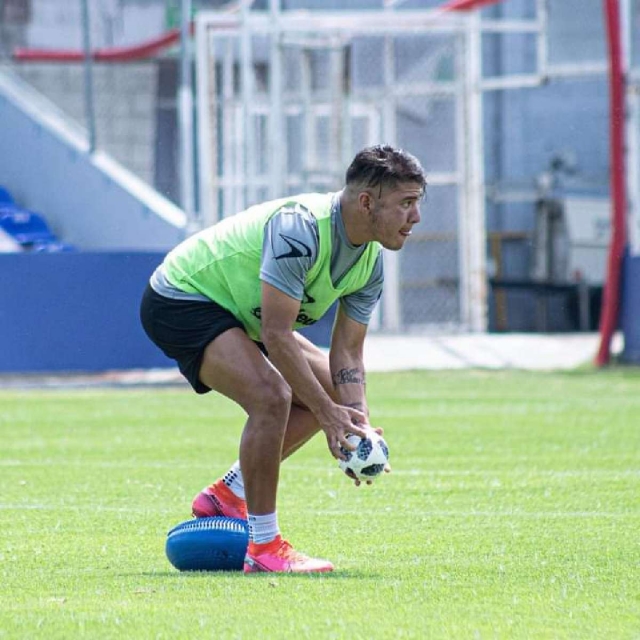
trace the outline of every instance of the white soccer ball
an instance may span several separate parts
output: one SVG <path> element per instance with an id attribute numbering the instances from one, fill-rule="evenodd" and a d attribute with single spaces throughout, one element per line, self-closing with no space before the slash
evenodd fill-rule
<path id="1" fill-rule="evenodd" d="M 340 468 L 348 475 L 362 481 L 372 480 L 383 472 L 389 458 L 389 449 L 385 439 L 373 430 L 367 430 L 368 432 L 365 438 L 352 434 L 346 437 L 349 442 L 357 447 L 354 451 L 341 447 L 341 451 L 347 459 L 338 461 Z"/>

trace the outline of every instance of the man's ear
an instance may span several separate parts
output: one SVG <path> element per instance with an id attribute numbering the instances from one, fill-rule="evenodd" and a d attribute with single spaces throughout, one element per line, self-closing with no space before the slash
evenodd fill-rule
<path id="1" fill-rule="evenodd" d="M 359 209 L 367 214 L 370 214 L 373 207 L 373 200 L 371 194 L 367 191 L 361 191 L 358 195 L 358 201 Z"/>

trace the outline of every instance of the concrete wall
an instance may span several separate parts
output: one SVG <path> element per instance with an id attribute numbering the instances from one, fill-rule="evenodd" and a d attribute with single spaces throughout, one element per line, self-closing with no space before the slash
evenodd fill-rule
<path id="1" fill-rule="evenodd" d="M 640 365 L 640 256 L 627 256 L 624 263 L 622 304 L 621 315 L 621 326 L 624 336 L 624 350 L 622 356 L 623 360 L 629 364 Z"/>
<path id="2" fill-rule="evenodd" d="M 11 191 L 21 206 L 42 213 L 50 223 L 54 232 L 64 241 L 91 250 L 122 249 L 168 250 L 184 237 L 185 216 L 183 212 L 110 158 L 101 154 L 88 155 L 88 142 L 82 131 L 75 128 L 43 98 L 18 80 L 0 72 L 0 182 Z"/>
<path id="3" fill-rule="evenodd" d="M 156 36 L 164 30 L 166 0 L 101 0 L 97 2 L 90 0 L 89 4 L 91 23 L 91 39 L 95 47 L 133 44 L 139 41 Z M 29 47 L 78 48 L 82 47 L 82 3 L 76 0 L 30 0 L 32 7 L 32 19 L 26 27 L 25 39 Z"/>
<path id="4" fill-rule="evenodd" d="M 110 64 L 95 64 L 93 69 L 94 83 L 94 105 L 97 143 L 99 148 L 112 156 L 124 166 L 150 185 L 154 184 L 155 155 L 154 151 L 157 81 L 157 64 L 154 60 L 145 62 L 114 65 Z M 82 64 L 23 63 L 14 65 L 12 69 L 33 87 L 44 95 L 78 123 L 86 126 L 84 95 L 84 69 Z"/>
<path id="5" fill-rule="evenodd" d="M 105 64 L 94 64 L 94 90 L 96 133 L 98 147 L 116 159 L 149 185 L 155 185 L 156 151 L 155 147 L 158 70 L 158 60 L 131 63 Z M 84 71 L 82 63 L 10 63 L 11 52 L 15 46 L 37 48 L 82 50 L 82 4 L 78 0 L 31 0 L 30 20 L 26 24 L 0 25 L 0 39 L 7 43 L 0 45 L 0 58 L 5 57 L 4 63 L 49 99 L 80 125 L 87 126 L 84 100 Z M 89 3 L 91 22 L 91 44 L 95 48 L 137 44 L 163 33 L 165 29 L 165 0 L 142 0 L 123 3 L 118 0 L 102 0 Z"/>
<path id="6" fill-rule="evenodd" d="M 586 81 L 555 81 L 543 88 L 488 93 L 485 97 L 486 173 L 490 186 L 533 190 L 537 174 L 546 169 L 551 158 L 559 152 L 572 154 L 577 160 L 577 174 L 564 184 L 568 191 L 594 187 L 604 195 L 608 194 L 608 110 L 606 78 Z M 158 185 L 159 156 L 166 158 L 176 149 L 154 148 L 153 102 L 169 102 L 171 97 L 154 98 L 158 79 L 152 62 L 137 65 L 95 69 L 99 143 L 143 179 L 152 184 L 151 168 L 155 166 Z M 605 55 L 602 2 L 578 0 L 550 0 L 550 55 L 552 62 L 598 61 Z M 92 38 L 94 46 L 133 44 L 162 32 L 165 27 L 165 0 L 105 0 L 92 4 Z M 32 22 L 23 27 L 20 42 L 28 46 L 80 47 L 80 3 L 76 0 L 32 0 Z M 24 65 L 18 71 L 82 122 L 84 117 L 79 67 L 62 70 L 43 65 L 30 69 Z M 535 53 L 531 39 L 500 35 L 487 50 L 483 66 L 486 74 L 532 72 L 535 68 Z M 489 204 L 486 222 L 490 231 L 534 231 L 534 203 Z M 503 277 L 526 278 L 531 270 L 532 246 L 528 241 L 506 243 L 503 248 Z M 526 294 L 510 295 L 508 314 L 510 330 L 534 330 L 534 298 Z M 383 0 L 283 0 L 283 9 L 342 9 L 381 8 Z M 438 127 L 402 125 L 398 135 L 420 156 L 428 159 L 435 141 L 426 131 L 438 132 Z M 530 0 L 511 0 L 483 9 L 483 15 L 527 19 L 533 15 L 534 5 Z M 175 198 L 176 175 L 172 165 L 162 172 L 162 187 Z M 432 7 L 441 4 L 441 0 L 407 0 L 399 4 L 400 9 Z M 194 0 L 195 7 L 210 7 L 223 4 L 221 0 Z M 425 216 L 438 215 L 436 204 L 425 207 Z M 640 29 L 632 34 L 636 45 L 640 42 Z M 260 9 L 267 5 L 264 0 L 253 5 Z M 636 46 L 635 60 L 640 54 Z"/>
<path id="7" fill-rule="evenodd" d="M 51 254 L 0 254 L 0 372 L 102 371 L 106 370 L 176 366 L 145 335 L 139 320 L 140 299 L 150 275 L 163 258 L 163 252 L 82 252 Z M 334 313 L 329 313 L 319 322 L 301 332 L 317 344 L 328 347 Z"/>
<path id="8" fill-rule="evenodd" d="M 0 257 L 0 372 L 94 371 L 171 366 L 171 362 L 149 340 L 141 327 L 138 312 L 141 295 L 151 273 L 162 259 L 163 253 L 94 253 L 26 254 L 5 254 Z"/>

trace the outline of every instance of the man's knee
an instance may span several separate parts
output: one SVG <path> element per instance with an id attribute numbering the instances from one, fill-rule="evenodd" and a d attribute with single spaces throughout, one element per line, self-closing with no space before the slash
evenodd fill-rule
<path id="1" fill-rule="evenodd" d="M 292 391 L 290 386 L 282 376 L 274 373 L 266 378 L 261 380 L 255 391 L 252 411 L 275 417 L 285 417 L 284 424 L 289 413 L 292 401 Z"/>

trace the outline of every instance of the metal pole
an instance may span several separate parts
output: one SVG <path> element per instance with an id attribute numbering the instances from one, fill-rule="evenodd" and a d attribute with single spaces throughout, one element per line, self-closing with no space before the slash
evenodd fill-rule
<path id="1" fill-rule="evenodd" d="M 536 13 L 539 26 L 539 30 L 536 38 L 537 42 L 537 51 L 536 55 L 537 59 L 537 75 L 540 77 L 546 77 L 548 65 L 548 40 L 547 36 L 548 24 L 548 0 L 537 0 Z"/>
<path id="2" fill-rule="evenodd" d="M 245 206 L 257 204 L 257 188 L 255 183 L 258 171 L 258 165 L 256 155 L 256 119 L 253 113 L 253 108 L 255 96 L 252 35 L 249 24 L 250 3 L 244 2 L 241 7 L 242 24 L 241 29 L 241 50 L 242 62 L 241 69 L 242 81 L 241 85 L 243 109 L 244 145 L 244 181 L 246 186 L 245 193 Z"/>
<path id="3" fill-rule="evenodd" d="M 396 332 L 400 330 L 402 323 L 401 300 L 400 258 L 398 252 L 388 251 L 383 252 L 385 276 L 385 285 L 382 295 L 382 313 L 383 329 L 387 331 Z M 395 45 L 393 35 L 387 35 L 384 40 L 384 58 L 383 67 L 384 97 L 382 101 L 382 131 L 383 143 L 393 145 L 397 144 L 397 107 L 395 93 Z"/>
<path id="4" fill-rule="evenodd" d="M 476 12 L 467 18 L 465 63 L 465 76 L 467 99 L 467 177 L 466 246 L 462 249 L 467 251 L 468 260 L 467 303 L 468 316 L 465 323 L 472 332 L 487 332 L 486 236 L 485 217 L 484 183 L 483 112 L 483 96 L 479 86 L 482 75 L 481 67 L 482 51 L 480 15 Z"/>
<path id="5" fill-rule="evenodd" d="M 235 95 L 234 80 L 234 48 L 232 39 L 228 37 L 224 41 L 224 48 L 222 52 L 222 58 L 221 71 L 222 75 L 221 84 L 222 93 L 221 106 L 222 140 L 222 197 L 221 217 L 227 217 L 240 211 L 236 208 L 235 195 L 236 191 L 235 158 L 238 146 L 234 130 L 234 125 L 236 118 L 234 100 Z"/>
<path id="6" fill-rule="evenodd" d="M 456 123 L 456 172 L 458 176 L 457 191 L 458 200 L 457 215 L 458 243 L 458 269 L 459 275 L 458 296 L 460 308 L 459 319 L 462 326 L 468 331 L 470 323 L 469 276 L 469 257 L 467 249 L 467 238 L 468 234 L 466 216 L 469 198 L 469 193 L 467 175 L 467 110 L 468 90 L 466 78 L 466 60 L 468 44 L 465 33 L 456 36 L 455 65 L 456 92 L 455 97 Z"/>
<path id="7" fill-rule="evenodd" d="M 284 127 L 283 118 L 283 86 L 282 63 L 281 32 L 280 20 L 281 16 L 281 5 L 280 0 L 269 0 L 269 11 L 271 23 L 269 61 L 270 59 L 270 73 L 269 84 L 270 102 L 269 129 L 269 160 L 271 167 L 271 181 L 269 194 L 272 199 L 285 196 L 285 148 L 283 144 L 284 137 L 283 132 Z"/>
<path id="8" fill-rule="evenodd" d="M 633 9 L 631 0 L 621 0 L 621 18 L 623 37 L 624 72 L 626 77 L 626 112 L 627 116 L 626 127 L 627 184 L 628 231 L 629 249 L 632 256 L 640 256 L 640 150 L 638 146 L 640 142 L 640 79 L 631 77 L 631 71 L 633 59 L 633 43 L 632 32 L 634 21 L 632 13 Z"/>
<path id="9" fill-rule="evenodd" d="M 216 80 L 216 65 L 213 47 L 209 47 L 211 38 L 207 23 L 201 19 L 196 21 L 196 40 L 197 104 L 199 116 L 197 123 L 198 135 L 199 216 L 198 221 L 203 226 L 214 224 L 219 218 L 218 195 L 219 187 L 218 182 L 217 143 L 217 108 L 215 92 Z"/>
<path id="10" fill-rule="evenodd" d="M 311 50 L 307 48 L 302 48 L 300 54 L 301 94 L 303 125 L 303 156 L 302 179 L 303 190 L 307 192 L 312 191 L 312 175 L 317 169 L 318 162 L 315 135 L 315 117 L 313 101 L 312 82 L 312 71 Z"/>
<path id="11" fill-rule="evenodd" d="M 192 0 L 181 0 L 181 14 L 180 81 L 178 106 L 179 114 L 181 202 L 187 221 L 186 234 L 192 234 L 198 227 L 198 222 L 195 215 L 194 192 L 194 153 L 193 130 L 193 101 L 191 63 L 192 58 L 191 51 L 190 26 L 192 7 Z"/>
<path id="12" fill-rule="evenodd" d="M 351 161 L 352 151 L 352 136 L 353 134 L 351 112 L 351 71 L 350 67 L 351 59 L 351 44 L 345 41 L 341 53 L 341 58 L 342 90 L 343 94 L 342 107 L 342 134 L 341 157 L 341 171 L 338 177 L 339 181 L 343 179 L 345 170 Z"/>
<path id="13" fill-rule="evenodd" d="M 331 178 L 331 189 L 337 189 L 341 188 L 342 175 L 345 168 L 342 161 L 342 154 L 344 131 L 344 89 L 343 85 L 344 79 L 344 50 L 339 38 L 334 38 L 330 45 L 330 85 L 331 89 L 330 120 L 330 139 L 329 162 Z"/>
<path id="14" fill-rule="evenodd" d="M 93 84 L 93 72 L 91 42 L 91 28 L 88 0 L 81 0 L 84 59 L 84 88 L 85 110 L 86 121 L 89 138 L 89 152 L 92 153 L 96 150 L 96 132 L 94 103 Z"/>

